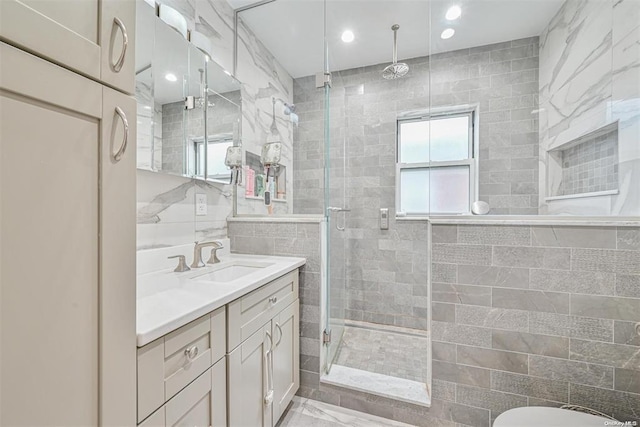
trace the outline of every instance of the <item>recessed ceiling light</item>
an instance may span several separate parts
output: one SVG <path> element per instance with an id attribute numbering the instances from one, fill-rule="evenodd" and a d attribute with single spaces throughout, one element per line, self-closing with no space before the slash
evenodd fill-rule
<path id="1" fill-rule="evenodd" d="M 462 12 L 460 7 L 456 5 L 450 7 L 447 11 L 445 16 L 447 20 L 455 20 L 461 17 L 461 12 Z"/>
<path id="2" fill-rule="evenodd" d="M 345 30 L 342 34 L 341 38 L 343 42 L 348 43 L 352 42 L 353 41 L 355 37 L 353 32 L 349 30 Z"/>
<path id="3" fill-rule="evenodd" d="M 451 38 L 455 34 L 455 30 L 451 28 L 446 28 L 441 34 L 441 38 L 445 40 Z"/>
<path id="4" fill-rule="evenodd" d="M 165 79 L 171 82 L 176 82 L 177 80 L 177 76 L 171 73 L 167 73 L 165 76 Z"/>

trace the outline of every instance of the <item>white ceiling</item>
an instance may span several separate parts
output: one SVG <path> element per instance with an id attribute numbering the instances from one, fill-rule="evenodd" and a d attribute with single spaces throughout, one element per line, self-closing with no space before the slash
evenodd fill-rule
<path id="1" fill-rule="evenodd" d="M 390 28 L 395 22 L 401 26 L 398 32 L 398 55 L 400 60 L 432 54 L 539 35 L 565 0 L 334 0 L 327 0 L 326 21 L 330 69 L 335 71 L 391 62 L 393 33 Z M 257 36 L 294 78 L 311 75 L 323 70 L 323 0 L 278 0 L 268 4 L 241 12 L 240 16 L 253 30 Z M 453 4 L 461 5 L 462 17 L 456 21 L 447 21 L 444 17 L 446 10 Z M 340 37 L 345 28 L 355 32 L 355 41 L 348 44 L 341 42 Z M 450 40 L 442 40 L 439 35 L 447 27 L 455 28 L 456 33 Z M 228 0 L 234 9 L 254 2 L 248 0 Z"/>

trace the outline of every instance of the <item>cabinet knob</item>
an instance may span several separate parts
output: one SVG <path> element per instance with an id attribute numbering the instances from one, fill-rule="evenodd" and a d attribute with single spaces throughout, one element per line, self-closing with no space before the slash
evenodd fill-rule
<path id="1" fill-rule="evenodd" d="M 268 301 L 273 305 L 274 303 L 275 305 L 277 301 L 277 297 L 270 297 Z"/>
<path id="2" fill-rule="evenodd" d="M 190 362 L 192 360 L 198 355 L 199 351 L 199 350 L 197 346 L 194 346 L 190 348 L 184 350 L 185 355 Z"/>

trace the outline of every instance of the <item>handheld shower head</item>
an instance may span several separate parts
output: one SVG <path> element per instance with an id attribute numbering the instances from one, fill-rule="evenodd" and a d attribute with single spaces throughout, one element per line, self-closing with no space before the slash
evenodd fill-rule
<path id="1" fill-rule="evenodd" d="M 285 106 L 284 113 L 286 115 L 290 115 L 296 111 L 296 107 L 295 104 L 291 104 L 284 102 L 284 108 Z"/>

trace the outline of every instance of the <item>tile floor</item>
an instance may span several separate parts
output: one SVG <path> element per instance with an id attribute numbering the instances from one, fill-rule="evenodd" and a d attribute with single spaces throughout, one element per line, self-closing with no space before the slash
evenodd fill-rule
<path id="1" fill-rule="evenodd" d="M 404 379 L 421 382 L 425 382 L 428 378 L 427 373 L 428 368 L 427 351 L 429 339 L 427 332 L 404 328 L 392 327 L 371 324 L 363 322 L 355 322 L 346 325 L 342 341 L 338 349 L 334 364 Z"/>
<path id="2" fill-rule="evenodd" d="M 301 398 L 296 396 L 293 400 L 292 404 L 279 423 L 276 427 L 413 427 L 413 426 L 336 406 L 327 404 L 314 400 Z"/>

